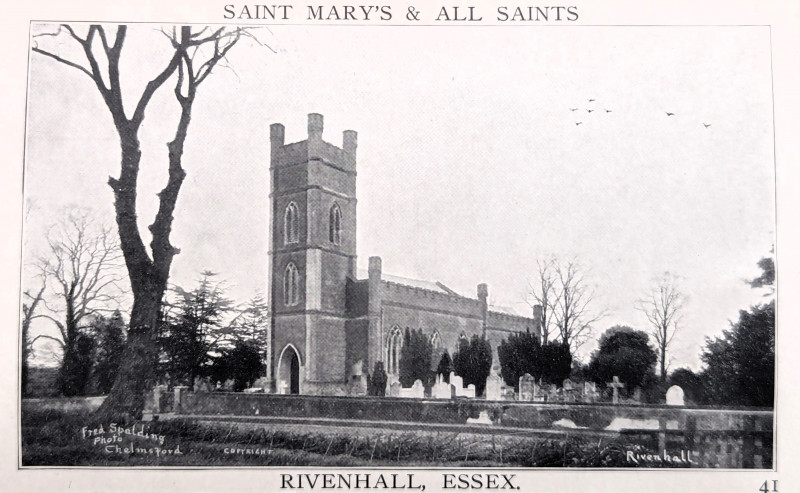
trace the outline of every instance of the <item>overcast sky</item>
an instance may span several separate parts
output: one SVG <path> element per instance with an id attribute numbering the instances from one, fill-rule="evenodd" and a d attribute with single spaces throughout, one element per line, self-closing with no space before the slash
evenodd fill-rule
<path id="1" fill-rule="evenodd" d="M 596 309 L 609 311 L 596 327 L 596 335 L 616 323 L 648 328 L 633 303 L 651 287 L 653 278 L 668 270 L 679 277 L 689 301 L 673 353 L 673 367 L 688 365 L 697 370 L 704 337 L 719 334 L 741 310 L 760 299 L 742 280 L 758 275 L 757 260 L 768 254 L 774 240 L 774 173 L 769 31 L 764 27 L 388 27 L 278 26 L 258 33 L 277 53 L 251 42 L 236 47 L 229 58 L 230 69 L 220 69 L 200 87 L 183 163 L 188 173 L 176 210 L 172 242 L 183 251 L 174 261 L 171 281 L 188 287 L 207 268 L 228 281 L 231 295 L 242 302 L 267 284 L 269 124 L 284 123 L 288 143 L 305 139 L 308 112 L 325 115 L 324 139 L 340 146 L 342 130 L 358 130 L 358 264 L 365 268 L 368 256 L 381 255 L 386 273 L 442 282 L 462 294 L 474 296 L 478 282 L 488 282 L 490 301 L 529 314 L 523 299 L 539 258 L 579 258 L 597 289 Z M 91 207 L 102 220 L 113 223 L 112 197 L 106 177 L 119 174 L 119 147 L 107 109 L 86 75 L 34 54 L 30 64 L 25 192 L 30 209 L 25 227 L 27 261 L 41 250 L 42 233 L 72 205 Z M 176 114 L 167 90 L 154 100 L 142 130 L 143 155 L 140 197 L 142 229 L 153 220 L 157 192 L 164 184 L 166 147 Z M 153 26 L 140 25 L 130 31 L 123 63 L 129 99 L 164 62 L 164 39 Z M 74 52 L 47 39 L 48 47 L 66 55 Z"/>

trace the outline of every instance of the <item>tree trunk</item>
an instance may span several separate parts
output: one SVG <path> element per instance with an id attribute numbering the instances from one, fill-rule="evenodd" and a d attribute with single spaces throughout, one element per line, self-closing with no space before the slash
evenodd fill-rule
<path id="1" fill-rule="evenodd" d="M 95 414 L 97 418 L 126 422 L 132 419 L 141 419 L 146 395 L 154 385 L 155 371 L 158 360 L 157 324 L 160 305 L 160 296 L 155 288 L 152 296 L 135 298 L 131 316 L 131 322 L 125 349 L 122 354 L 116 379 L 109 395 Z"/>
<path id="2" fill-rule="evenodd" d="M 157 339 L 158 333 L 158 318 L 161 301 L 167 285 L 167 277 L 160 275 L 161 269 L 156 269 L 148 255 L 141 238 L 136 219 L 136 184 L 141 154 L 135 128 L 124 127 L 119 129 L 122 151 L 122 167 L 119 180 L 109 178 L 109 184 L 114 191 L 115 199 L 116 220 L 119 228 L 120 242 L 128 271 L 134 298 L 127 341 L 121 359 L 118 373 L 110 393 L 95 414 L 95 418 L 125 422 L 141 418 L 147 392 L 153 387 L 159 352 Z"/>

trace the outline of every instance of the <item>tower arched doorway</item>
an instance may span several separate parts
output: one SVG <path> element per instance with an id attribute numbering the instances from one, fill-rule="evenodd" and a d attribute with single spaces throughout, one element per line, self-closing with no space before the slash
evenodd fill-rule
<path id="1" fill-rule="evenodd" d="M 300 377 L 301 363 L 299 355 L 295 347 L 289 343 L 283 350 L 279 359 L 278 372 L 278 393 L 283 394 L 300 394 Z"/>

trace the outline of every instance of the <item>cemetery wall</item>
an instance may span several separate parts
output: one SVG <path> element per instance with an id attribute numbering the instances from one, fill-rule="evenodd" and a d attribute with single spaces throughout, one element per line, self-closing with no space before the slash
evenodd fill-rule
<path id="1" fill-rule="evenodd" d="M 773 410 L 752 408 L 730 409 L 637 406 L 604 404 L 553 404 L 523 403 L 459 399 L 440 401 L 366 397 L 360 398 L 213 392 L 215 393 L 185 393 L 180 400 L 180 413 L 192 415 L 225 415 L 327 418 L 375 421 L 406 421 L 423 423 L 464 424 L 468 418 L 478 418 L 481 411 L 486 411 L 493 422 L 501 426 L 546 429 L 553 429 L 556 422 L 572 424 L 566 426 L 593 430 L 604 430 L 610 427 L 651 428 L 661 423 L 670 428 L 679 429 L 690 427 L 696 430 L 735 431 L 753 430 L 772 432 Z"/>

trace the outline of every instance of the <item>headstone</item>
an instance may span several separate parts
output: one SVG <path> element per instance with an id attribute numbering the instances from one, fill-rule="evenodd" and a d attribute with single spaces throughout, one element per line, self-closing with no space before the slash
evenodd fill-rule
<path id="1" fill-rule="evenodd" d="M 637 387 L 634 390 L 633 400 L 637 402 L 637 403 L 641 403 L 642 399 L 642 392 L 641 388 Z"/>
<path id="2" fill-rule="evenodd" d="M 270 390 L 272 382 L 266 377 L 260 377 L 251 385 L 255 388 L 259 388 L 263 389 L 264 392 L 268 392 Z"/>
<path id="3" fill-rule="evenodd" d="M 399 388 L 399 397 L 419 399 L 424 399 L 424 385 L 418 378 L 410 388 Z"/>
<path id="4" fill-rule="evenodd" d="M 212 389 L 211 381 L 209 377 L 200 378 L 195 376 L 193 388 L 193 391 L 197 393 L 205 393 L 210 392 L 214 389 Z"/>
<path id="5" fill-rule="evenodd" d="M 227 392 L 231 392 L 234 390 L 235 382 L 233 379 L 227 379 L 223 385 L 223 389 L 222 390 Z"/>
<path id="6" fill-rule="evenodd" d="M 439 374 L 436 378 L 436 382 L 433 387 L 431 393 L 431 397 L 434 399 L 450 399 L 452 396 L 451 384 L 444 382 L 443 374 Z"/>
<path id="7" fill-rule="evenodd" d="M 463 378 L 457 375 L 451 371 L 449 380 L 450 384 L 455 387 L 455 396 L 457 397 L 463 395 Z"/>
<path id="8" fill-rule="evenodd" d="M 399 377 L 396 375 L 387 375 L 387 377 L 385 393 L 386 396 L 390 396 L 391 386 L 395 383 L 399 383 Z"/>
<path id="9" fill-rule="evenodd" d="M 402 388 L 402 387 L 399 381 L 396 381 L 391 384 L 389 388 L 389 392 L 388 393 L 389 397 L 400 397 L 400 392 Z"/>
<path id="10" fill-rule="evenodd" d="M 366 375 L 360 374 L 355 374 L 350 377 L 350 381 L 348 383 L 348 395 L 355 396 L 365 396 L 367 393 L 367 379 Z"/>
<path id="11" fill-rule="evenodd" d="M 562 387 L 565 391 L 569 391 L 573 390 L 574 386 L 573 382 L 568 378 L 565 378 L 562 383 Z"/>
<path id="12" fill-rule="evenodd" d="M 489 416 L 488 411 L 482 410 L 479 414 L 479 418 L 467 418 L 467 424 L 481 424 L 492 425 L 493 423 Z"/>
<path id="13" fill-rule="evenodd" d="M 474 399 L 476 395 L 476 388 L 474 384 L 469 384 L 463 391 L 462 396 L 469 398 L 473 398 Z"/>
<path id="14" fill-rule="evenodd" d="M 533 401 L 536 388 L 535 380 L 530 374 L 526 373 L 520 377 L 519 382 L 519 401 Z"/>
<path id="15" fill-rule="evenodd" d="M 685 406 L 684 397 L 684 391 L 680 386 L 674 385 L 667 390 L 666 397 L 666 404 L 670 406 Z"/>
<path id="16" fill-rule="evenodd" d="M 618 376 L 615 375 L 612 380 L 612 382 L 608 382 L 607 385 L 612 388 L 613 395 L 612 396 L 612 404 L 619 404 L 619 397 L 618 390 L 625 387 L 624 383 L 620 382 Z"/>
<path id="17" fill-rule="evenodd" d="M 502 379 L 498 375 L 494 374 L 489 376 L 486 381 L 485 394 L 485 399 L 494 401 L 503 399 L 502 398 L 501 388 L 502 384 Z"/>
<path id="18" fill-rule="evenodd" d="M 599 396 L 596 386 L 596 382 L 584 382 L 584 389 L 582 399 L 583 397 L 583 402 L 588 403 L 592 403 L 597 401 Z"/>
<path id="19" fill-rule="evenodd" d="M 182 399 L 188 390 L 188 386 L 177 386 L 173 388 L 174 393 L 173 408 L 173 413 L 178 414 L 182 413 Z"/>

